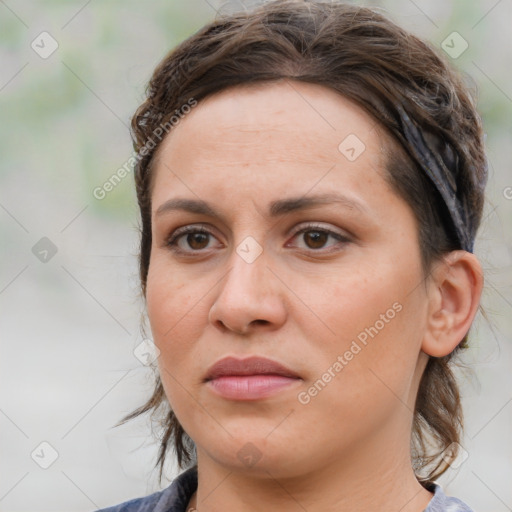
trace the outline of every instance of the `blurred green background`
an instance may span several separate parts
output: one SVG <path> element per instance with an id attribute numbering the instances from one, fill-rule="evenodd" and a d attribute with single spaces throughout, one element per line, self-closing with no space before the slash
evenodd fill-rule
<path id="1" fill-rule="evenodd" d="M 34 0 L 27 2 L 0 0 L 0 234 L 1 238 L 0 297 L 1 324 L 0 393 L 0 511 L 87 511 L 158 491 L 156 472 L 152 470 L 156 448 L 145 420 L 109 430 L 120 417 L 142 403 L 151 391 L 151 371 L 133 355 L 143 338 L 139 325 L 142 312 L 137 277 L 138 214 L 131 173 L 102 200 L 92 193 L 126 163 L 132 151 L 128 129 L 131 115 L 143 99 L 145 86 L 154 67 L 170 49 L 220 13 L 244 8 L 260 2 L 223 2 L 211 0 L 179 0 L 163 2 Z M 464 361 L 474 374 L 460 373 L 466 416 L 466 437 L 463 445 L 469 457 L 441 479 L 447 493 L 459 496 L 480 512 L 512 511 L 512 286 L 512 175 L 511 168 L 512 68 L 511 1 L 388 0 L 351 2 L 360 5 L 379 7 L 397 23 L 441 47 L 448 36 L 457 31 L 469 47 L 459 56 L 449 57 L 476 87 L 486 132 L 490 170 L 485 213 L 475 250 L 486 271 L 486 283 L 482 302 L 491 323 L 478 316 Z M 176 474 L 176 467 L 169 464 L 169 475 Z"/>

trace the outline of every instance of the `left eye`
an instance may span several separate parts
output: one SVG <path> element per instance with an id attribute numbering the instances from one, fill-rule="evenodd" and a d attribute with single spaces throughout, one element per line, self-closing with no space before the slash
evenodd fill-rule
<path id="1" fill-rule="evenodd" d="M 314 249 L 312 250 L 322 249 L 330 237 L 341 243 L 349 242 L 349 239 L 341 234 L 327 229 L 320 226 L 308 226 L 295 233 L 294 238 L 300 235 L 306 235 L 302 237 L 306 245 L 306 249 Z"/>

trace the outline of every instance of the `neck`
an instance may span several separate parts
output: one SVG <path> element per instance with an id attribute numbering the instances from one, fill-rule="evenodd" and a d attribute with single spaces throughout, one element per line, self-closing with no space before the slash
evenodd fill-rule
<path id="1" fill-rule="evenodd" d="M 257 465 L 250 469 L 224 466 L 219 464 L 198 448 L 198 489 L 189 505 L 199 512 L 219 512 L 225 510 L 242 510 L 246 512 L 262 512 L 278 508 L 281 512 L 294 512 L 306 510 L 310 512 L 365 512 L 369 510 L 411 512 L 422 512 L 434 496 L 417 481 L 410 463 L 409 444 L 398 449 L 389 445 L 383 450 L 382 439 L 376 439 L 370 444 L 367 440 L 363 455 L 360 447 L 354 446 L 349 452 L 318 465 L 313 461 L 307 461 L 308 472 L 287 475 L 279 473 L 276 467 L 267 467 L 263 465 L 256 470 Z"/>

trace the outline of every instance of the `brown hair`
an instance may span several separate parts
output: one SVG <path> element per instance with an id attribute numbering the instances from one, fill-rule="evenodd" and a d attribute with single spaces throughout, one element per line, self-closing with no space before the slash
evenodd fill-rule
<path id="1" fill-rule="evenodd" d="M 430 137 L 449 145 L 458 159 L 458 169 L 453 171 L 459 199 L 467 205 L 474 236 L 482 216 L 486 171 L 481 120 L 476 111 L 474 101 L 458 74 L 448 66 L 437 50 L 371 9 L 335 2 L 308 2 L 296 0 L 278 0 L 262 5 L 252 11 L 223 16 L 208 24 L 171 51 L 156 68 L 147 88 L 147 98 L 132 117 L 134 147 L 138 154 L 135 170 L 136 189 L 142 224 L 139 260 L 141 289 L 145 298 L 151 247 L 151 190 L 152 164 L 161 139 L 155 144 L 155 134 L 192 98 L 197 101 L 232 86 L 289 79 L 325 86 L 356 102 L 382 126 L 392 142 L 387 152 L 386 178 L 396 192 L 408 202 L 418 221 L 422 263 L 426 280 L 435 261 L 448 252 L 462 248 L 448 222 L 449 213 L 439 194 L 418 164 L 402 131 L 397 106 L 401 105 L 409 117 Z M 442 453 L 453 443 L 459 442 L 463 424 L 461 402 L 457 384 L 451 369 L 452 357 L 467 345 L 467 333 L 452 354 L 441 358 L 430 357 L 421 380 L 415 406 L 411 444 L 412 459 L 418 480 L 425 486 L 446 471 L 449 465 Z M 153 395 L 146 403 L 122 419 L 118 425 L 149 411 L 160 412 L 163 431 L 156 466 L 160 465 L 160 481 L 169 444 L 173 443 L 180 469 L 194 461 L 194 443 L 183 429 L 169 405 L 160 378 L 157 374 Z"/>

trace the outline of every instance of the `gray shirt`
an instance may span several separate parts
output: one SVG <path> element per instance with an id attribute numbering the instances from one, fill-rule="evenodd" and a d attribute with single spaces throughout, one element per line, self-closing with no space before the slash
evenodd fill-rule
<path id="1" fill-rule="evenodd" d="M 197 490 L 197 467 L 193 466 L 177 476 L 169 486 L 163 490 L 154 493 L 148 496 L 127 501 L 115 506 L 95 511 L 96 512 L 186 512 L 186 508 L 192 495 Z M 445 495 L 440 485 L 434 483 L 427 489 L 435 494 L 426 509 L 422 512 L 473 512 L 472 509 L 457 498 L 449 497 Z"/>

